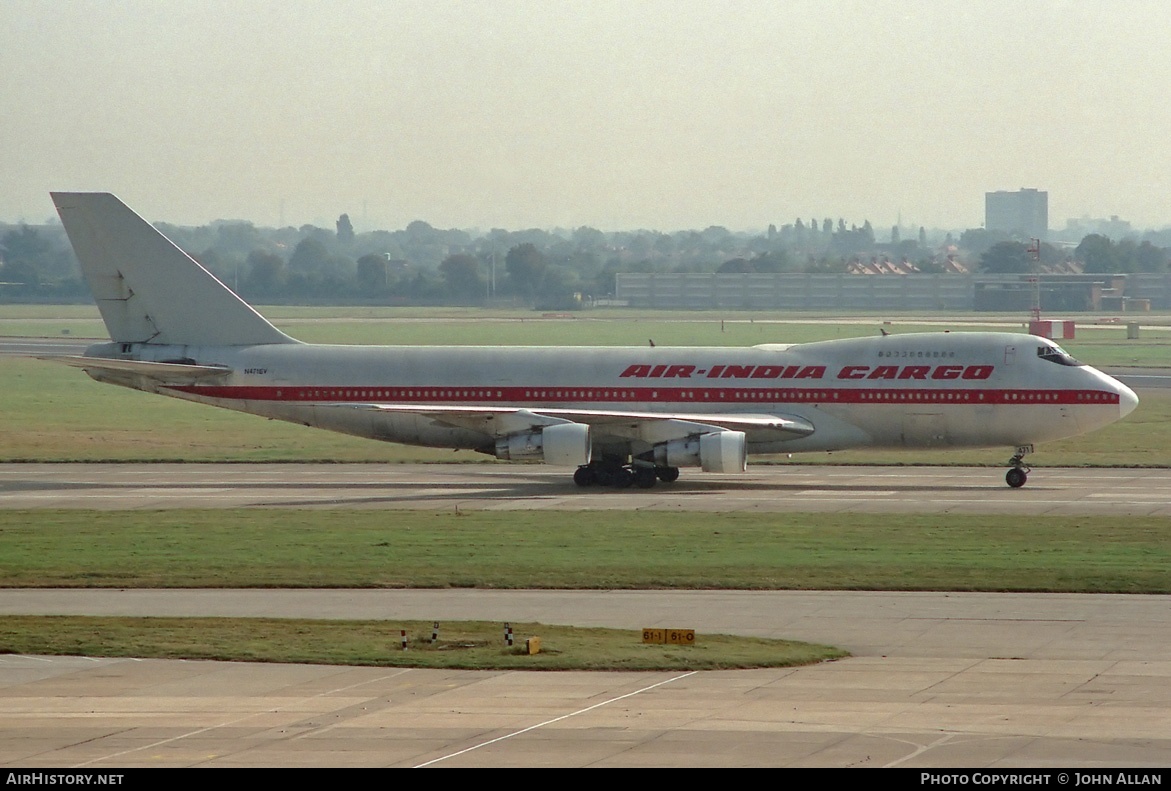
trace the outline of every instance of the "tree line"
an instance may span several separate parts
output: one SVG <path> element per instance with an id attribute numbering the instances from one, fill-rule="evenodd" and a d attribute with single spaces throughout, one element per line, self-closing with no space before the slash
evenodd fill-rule
<path id="1" fill-rule="evenodd" d="M 879 242 L 870 223 L 847 225 L 844 219 L 802 219 L 759 233 L 737 233 L 720 226 L 670 233 L 646 230 L 607 232 L 585 226 L 574 229 L 471 232 L 437 228 L 418 220 L 399 230 L 357 233 L 344 213 L 332 229 L 313 226 L 262 228 L 245 221 L 217 221 L 198 228 L 157 223 L 158 229 L 244 298 L 256 301 L 348 301 L 384 304 L 514 304 L 546 309 L 572 309 L 612 295 L 617 272 L 845 272 L 851 262 L 881 259 L 907 263 L 920 272 L 945 272 L 948 259 L 964 263 L 972 271 L 1011 273 L 1033 272 L 1038 259 L 1043 265 L 1073 259 L 1083 263 L 1087 272 L 1166 272 L 1170 257 L 1161 237 L 1113 240 L 1093 233 L 1073 250 L 1043 243 L 1035 255 L 1024 241 L 983 229 L 966 230 L 958 238 L 921 229 L 905 238 L 897 225 Z M 6 227 L 0 234 L 0 299 L 85 299 L 88 293 L 60 224 Z"/>
<path id="2" fill-rule="evenodd" d="M 980 256 L 979 271 L 989 273 L 1024 274 L 1036 271 L 1038 264 L 1051 266 L 1066 261 L 1077 261 L 1086 274 L 1112 274 L 1155 273 L 1168 271 L 1169 249 L 1157 246 L 1148 240 L 1139 242 L 1128 238 L 1116 242 L 1101 234 L 1089 234 L 1070 252 L 1042 242 L 1037 248 L 1019 241 L 1002 241 L 994 244 Z"/>

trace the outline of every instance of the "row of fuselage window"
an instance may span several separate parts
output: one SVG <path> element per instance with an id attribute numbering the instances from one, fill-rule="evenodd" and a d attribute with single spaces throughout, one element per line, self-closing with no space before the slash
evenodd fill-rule
<path id="1" fill-rule="evenodd" d="M 730 391 L 717 390 L 675 391 L 663 395 L 678 401 L 713 400 L 717 401 L 820 402 L 847 400 L 855 402 L 984 402 L 988 401 L 1011 402 L 1055 402 L 1063 400 L 1061 393 L 1048 391 L 1001 391 L 998 398 L 988 398 L 984 392 L 943 391 L 839 390 L 834 391 L 749 389 Z M 404 389 L 380 390 L 297 390 L 297 397 L 302 400 L 335 399 L 424 399 L 505 400 L 505 392 L 488 390 Z M 659 400 L 659 391 L 644 392 L 625 390 L 525 390 L 523 398 L 527 400 L 540 399 L 562 400 L 569 399 L 636 401 Z M 1096 391 L 1077 391 L 1077 402 L 1106 402 L 1111 400 L 1110 394 Z M 279 390 L 276 397 L 281 398 L 284 394 Z"/>

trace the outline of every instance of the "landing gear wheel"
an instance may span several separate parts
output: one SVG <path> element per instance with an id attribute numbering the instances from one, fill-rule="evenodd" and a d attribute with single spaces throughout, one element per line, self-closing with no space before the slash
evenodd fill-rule
<path id="1" fill-rule="evenodd" d="M 625 489 L 635 486 L 644 489 L 649 489 L 656 485 L 656 480 L 673 481 L 679 476 L 678 468 L 671 467 L 663 468 L 652 467 L 648 464 L 625 464 L 620 460 L 611 458 L 580 466 L 574 471 L 573 480 L 580 487 L 594 486 L 617 489 Z"/>
<path id="2" fill-rule="evenodd" d="M 643 489 L 649 489 L 655 486 L 656 480 L 656 473 L 654 468 L 648 467 L 635 467 L 633 471 L 634 485 Z"/>
<path id="3" fill-rule="evenodd" d="M 624 489 L 629 487 L 634 483 L 635 477 L 633 473 L 627 468 L 623 467 L 615 470 L 612 480 L 612 485 L 616 488 Z"/>
<path id="4" fill-rule="evenodd" d="M 1034 451 L 1034 445 L 1016 446 L 1016 452 L 1009 462 L 1010 468 L 1006 474 L 1006 483 L 1013 488 L 1019 488 L 1025 485 L 1030 468 L 1023 463 L 1023 458 Z"/>
<path id="5" fill-rule="evenodd" d="M 680 472 L 678 467 L 656 467 L 655 473 L 660 481 L 667 483 L 673 483 L 679 478 Z"/>

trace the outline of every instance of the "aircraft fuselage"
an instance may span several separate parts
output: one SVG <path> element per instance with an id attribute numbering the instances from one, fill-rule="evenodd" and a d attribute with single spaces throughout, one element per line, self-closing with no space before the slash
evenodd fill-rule
<path id="1" fill-rule="evenodd" d="M 113 342 L 88 348 L 85 357 L 65 359 L 97 380 L 384 441 L 482 451 L 508 461 L 538 461 L 575 468 L 574 481 L 580 486 L 648 487 L 677 480 L 680 466 L 718 473 L 743 472 L 750 453 L 825 451 L 864 447 L 907 448 L 1008 446 L 1017 449 L 1005 479 L 1010 487 L 1024 486 L 1028 471 L 1022 460 L 1033 444 L 1080 434 L 1122 418 L 1136 407 L 1138 397 L 1125 385 L 1077 361 L 1046 339 L 1015 333 L 950 333 L 910 334 L 739 349 L 675 347 L 382 347 L 305 345 L 281 331 L 111 193 L 52 193 L 55 204 Z"/>
<path id="2" fill-rule="evenodd" d="M 168 386 L 129 374 L 94 371 L 95 378 L 214 405 L 381 440 L 491 451 L 484 435 L 416 415 L 345 409 L 341 405 L 388 403 L 425 406 L 432 405 L 703 414 L 743 412 L 799 416 L 818 426 L 810 436 L 781 439 L 765 431 L 748 431 L 749 450 L 755 453 L 823 451 L 855 447 L 911 448 L 1021 446 L 1073 436 L 1117 420 L 1134 397 L 1115 380 L 1089 366 L 1060 364 L 1038 356 L 1038 349 L 1052 347 L 1045 339 L 1015 333 L 925 333 L 746 348 L 676 347 L 390 347 L 293 344 L 206 348 L 141 344 L 99 344 L 87 354 L 103 358 L 122 356 L 161 362 L 179 360 L 230 367 L 232 374 L 218 381 Z"/>

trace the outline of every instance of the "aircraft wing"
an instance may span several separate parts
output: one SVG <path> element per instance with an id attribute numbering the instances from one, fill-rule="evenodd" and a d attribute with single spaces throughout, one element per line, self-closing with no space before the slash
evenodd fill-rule
<path id="1" fill-rule="evenodd" d="M 563 423 L 581 423 L 590 425 L 597 436 L 609 436 L 655 443 L 723 430 L 740 431 L 758 436 L 763 432 L 770 433 L 778 440 L 808 436 L 814 432 L 814 426 L 806 419 L 796 416 L 758 413 L 666 413 L 612 410 L 550 409 L 518 409 L 514 407 L 490 407 L 433 405 L 429 406 L 384 404 L 342 404 L 329 405 L 424 416 L 441 423 L 477 431 L 497 437 Z"/>

